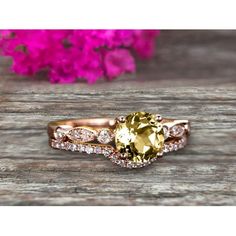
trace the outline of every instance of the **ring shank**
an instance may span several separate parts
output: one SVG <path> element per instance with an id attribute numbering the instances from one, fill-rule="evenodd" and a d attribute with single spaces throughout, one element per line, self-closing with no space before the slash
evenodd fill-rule
<path id="1" fill-rule="evenodd" d="M 87 127 L 96 130 L 98 130 L 102 128 L 108 128 L 112 130 L 114 130 L 116 125 L 116 119 L 108 118 L 93 118 L 89 119 L 72 119 L 53 121 L 48 123 L 48 134 L 50 138 L 54 138 L 54 135 L 55 131 L 58 127 L 67 128 L 83 127 Z M 168 119 L 164 118 L 161 122 L 164 126 L 171 127 L 177 124 L 181 124 L 185 126 L 186 132 L 187 133 L 189 132 L 190 128 L 189 121 L 187 120 L 182 120 Z"/>
<path id="2" fill-rule="evenodd" d="M 54 133 L 57 127 L 67 128 L 84 127 L 88 127 L 96 130 L 99 129 L 104 128 L 108 128 L 113 130 L 115 127 L 116 121 L 115 119 L 107 118 L 94 118 L 90 119 L 72 119 L 53 121 L 48 123 L 48 133 L 49 137 L 53 138 L 54 137 Z"/>

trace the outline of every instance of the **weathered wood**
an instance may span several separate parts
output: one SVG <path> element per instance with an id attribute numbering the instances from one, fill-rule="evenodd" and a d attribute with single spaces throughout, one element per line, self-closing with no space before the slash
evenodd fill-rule
<path id="1" fill-rule="evenodd" d="M 110 83 L 100 82 L 92 86 L 82 83 L 71 85 L 51 85 L 44 79 L 34 81 L 14 75 L 7 70 L 10 61 L 0 58 L 0 141 L 1 145 L 0 160 L 0 205 L 236 205 L 236 80 L 236 56 L 234 52 L 236 36 L 236 31 L 165 31 L 158 40 L 157 54 L 152 61 L 139 64 L 139 69 L 136 75 L 125 76 Z M 136 170 L 123 169 L 113 164 L 105 157 L 52 150 L 47 143 L 46 125 L 48 121 L 65 118 L 100 117 L 105 116 L 114 117 L 120 114 L 125 114 L 139 110 L 143 110 L 151 112 L 158 112 L 167 117 L 190 119 L 192 123 L 192 132 L 189 144 L 185 149 L 168 155 L 148 167 Z"/>

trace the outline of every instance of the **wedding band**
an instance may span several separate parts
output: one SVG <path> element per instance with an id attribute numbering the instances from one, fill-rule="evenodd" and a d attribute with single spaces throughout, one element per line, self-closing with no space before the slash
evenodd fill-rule
<path id="1" fill-rule="evenodd" d="M 162 118 L 159 114 L 153 114 L 145 112 L 137 112 L 127 115 L 126 117 L 120 116 L 114 119 L 108 118 L 78 119 L 53 121 L 48 124 L 49 145 L 53 148 L 71 151 L 85 152 L 88 154 L 102 154 L 113 162 L 123 167 L 132 168 L 137 168 L 146 166 L 161 157 L 166 153 L 179 150 L 187 145 L 187 139 L 190 133 L 190 124 L 188 120 L 179 120 Z"/>

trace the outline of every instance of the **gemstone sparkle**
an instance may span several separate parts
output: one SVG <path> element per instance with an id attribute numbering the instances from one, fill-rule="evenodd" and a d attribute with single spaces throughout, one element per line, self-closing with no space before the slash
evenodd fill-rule
<path id="1" fill-rule="evenodd" d="M 143 112 L 136 112 L 131 114 L 126 117 L 124 122 L 120 122 L 116 125 L 115 134 L 115 142 L 117 150 L 122 154 L 126 154 L 127 158 L 131 161 L 136 162 L 143 162 L 155 158 L 157 153 L 163 150 L 164 144 L 164 133 L 162 124 L 156 120 L 155 115 L 149 113 Z"/>

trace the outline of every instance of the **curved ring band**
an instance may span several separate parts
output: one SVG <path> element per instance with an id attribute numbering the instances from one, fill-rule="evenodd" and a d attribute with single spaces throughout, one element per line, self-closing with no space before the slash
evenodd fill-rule
<path id="1" fill-rule="evenodd" d="M 189 121 L 185 120 L 166 119 L 161 117 L 159 114 L 152 114 L 144 112 L 136 112 L 124 117 L 119 117 L 115 119 L 109 118 L 77 119 L 53 121 L 48 124 L 49 145 L 56 149 L 68 150 L 72 151 L 85 152 L 89 154 L 102 154 L 107 157 L 113 162 L 123 167 L 136 168 L 145 166 L 151 163 L 165 153 L 178 150 L 184 147 L 187 142 L 187 138 L 190 133 L 190 126 Z"/>

